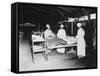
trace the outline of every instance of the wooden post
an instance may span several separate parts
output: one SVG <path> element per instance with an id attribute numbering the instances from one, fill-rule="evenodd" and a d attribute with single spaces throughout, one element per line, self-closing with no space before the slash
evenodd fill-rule
<path id="1" fill-rule="evenodd" d="M 73 22 L 71 22 L 71 32 L 73 36 Z"/>

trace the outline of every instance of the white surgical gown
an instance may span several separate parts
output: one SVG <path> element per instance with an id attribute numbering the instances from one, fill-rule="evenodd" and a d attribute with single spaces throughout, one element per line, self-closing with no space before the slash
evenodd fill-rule
<path id="1" fill-rule="evenodd" d="M 62 39 L 66 41 L 67 37 L 66 36 L 66 31 L 63 29 L 59 29 L 57 35 L 57 37 Z"/>
<path id="2" fill-rule="evenodd" d="M 86 56 L 85 45 L 85 38 L 84 40 L 85 31 L 81 28 L 80 28 L 77 33 L 77 37 L 76 35 L 77 39 L 77 54 L 78 56 L 82 56 L 82 57 Z"/>
<path id="3" fill-rule="evenodd" d="M 53 32 L 49 29 L 47 29 L 44 33 L 44 35 L 45 39 L 49 39 L 52 38 L 53 34 Z"/>

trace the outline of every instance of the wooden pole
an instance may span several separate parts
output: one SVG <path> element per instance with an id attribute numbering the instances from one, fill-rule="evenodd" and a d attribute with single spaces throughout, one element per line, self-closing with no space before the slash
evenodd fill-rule
<path id="1" fill-rule="evenodd" d="M 71 22 L 71 32 L 73 36 L 73 22 Z"/>

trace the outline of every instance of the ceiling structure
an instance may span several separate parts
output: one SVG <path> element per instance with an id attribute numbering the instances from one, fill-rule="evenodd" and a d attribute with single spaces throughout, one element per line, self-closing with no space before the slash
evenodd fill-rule
<path id="1" fill-rule="evenodd" d="M 68 20 L 68 17 L 73 17 L 71 18 L 78 17 L 79 17 L 93 13 L 96 13 L 96 9 L 95 8 L 79 7 L 65 6 L 55 5 L 51 6 L 53 5 L 36 5 L 32 4 L 34 5 L 30 4 L 32 5 L 20 5 L 19 12 L 19 22 L 22 23 L 27 23 L 27 22 L 35 24 L 45 24 L 49 23 L 50 24 L 54 24 L 60 21 L 64 20 Z"/>

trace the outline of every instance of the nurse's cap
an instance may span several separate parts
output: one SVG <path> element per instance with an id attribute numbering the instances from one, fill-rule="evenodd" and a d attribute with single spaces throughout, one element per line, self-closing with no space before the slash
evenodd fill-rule
<path id="1" fill-rule="evenodd" d="M 63 23 L 62 25 L 61 23 L 60 27 L 64 27 Z"/>
<path id="2" fill-rule="evenodd" d="M 81 23 L 77 23 L 77 27 L 81 27 Z"/>
<path id="3" fill-rule="evenodd" d="M 46 24 L 47 29 L 49 27 L 51 26 L 48 24 Z"/>

